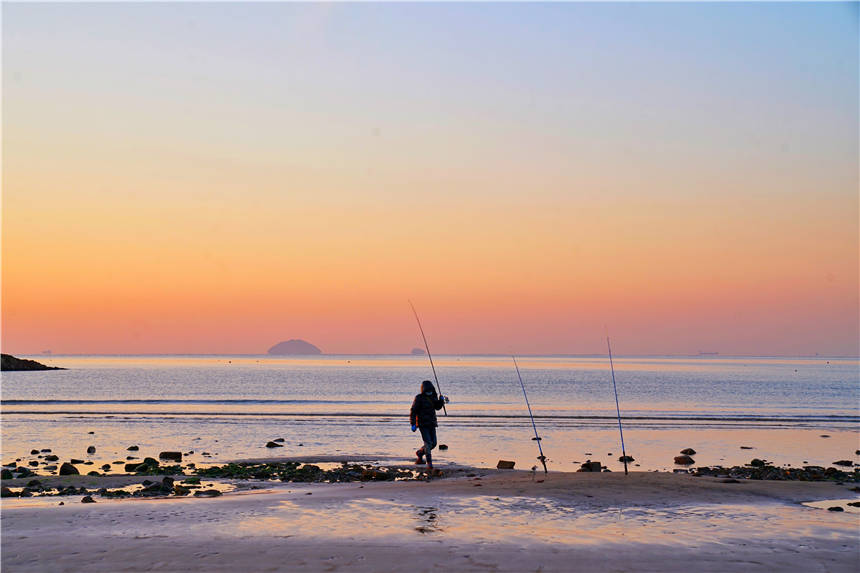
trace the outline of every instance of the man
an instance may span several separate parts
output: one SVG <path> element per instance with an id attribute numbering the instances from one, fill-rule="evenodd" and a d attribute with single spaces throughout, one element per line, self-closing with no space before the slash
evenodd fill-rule
<path id="1" fill-rule="evenodd" d="M 423 446 L 416 451 L 416 464 L 424 463 L 425 455 L 428 472 L 433 471 L 431 450 L 437 446 L 436 429 L 438 425 L 436 411 L 442 409 L 448 398 L 438 395 L 432 381 L 424 380 L 421 384 L 421 392 L 416 395 L 411 408 L 410 417 L 412 431 L 420 430 L 423 442 Z"/>

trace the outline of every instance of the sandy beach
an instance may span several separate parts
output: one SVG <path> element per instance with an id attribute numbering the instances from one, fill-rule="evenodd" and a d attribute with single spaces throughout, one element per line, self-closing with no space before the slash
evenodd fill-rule
<path id="1" fill-rule="evenodd" d="M 856 571 L 860 563 L 860 513 L 846 503 L 860 498 L 851 483 L 748 481 L 727 484 L 718 478 L 651 472 L 613 473 L 549 473 L 458 468 L 442 480 L 375 483 L 315 484 L 244 482 L 240 488 L 215 499 L 171 498 L 109 500 L 96 497 L 97 504 L 81 504 L 78 496 L 2 500 L 3 571 L 437 571 L 668 571 L 694 569 L 704 571 Z M 105 478 L 68 477 L 44 478 L 43 483 L 83 482 Z M 141 476 L 111 476 L 111 487 L 143 480 Z M 842 505 L 842 513 L 802 504 L 824 500 L 823 506 Z"/>

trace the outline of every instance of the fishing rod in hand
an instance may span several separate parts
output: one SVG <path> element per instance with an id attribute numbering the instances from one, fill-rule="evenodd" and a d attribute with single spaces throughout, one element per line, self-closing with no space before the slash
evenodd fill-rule
<path id="1" fill-rule="evenodd" d="M 425 347 L 430 363 L 439 396 L 443 396 L 436 372 L 429 346 L 416 310 L 410 299 L 409 303 L 417 322 Z M 443 411 L 447 417 L 447 410 L 443 399 Z"/>
<path id="2" fill-rule="evenodd" d="M 529 413 L 535 436 L 534 440 L 536 441 L 539 449 L 539 454 L 538 458 L 542 464 L 546 475 L 548 472 L 546 462 L 546 458 L 542 451 L 541 442 L 541 438 L 538 434 L 530 405 L 522 378 L 518 366 L 515 356 L 512 355 L 512 359 L 521 385 Z"/>
<path id="3" fill-rule="evenodd" d="M 628 475 L 627 459 L 624 443 L 623 433 L 618 398 L 616 383 L 615 379 L 611 348 L 609 336 L 606 336 L 610 366 L 613 386 L 615 397 L 618 422 L 622 451 L 622 460 L 624 464 L 624 469 L 625 475 Z"/>

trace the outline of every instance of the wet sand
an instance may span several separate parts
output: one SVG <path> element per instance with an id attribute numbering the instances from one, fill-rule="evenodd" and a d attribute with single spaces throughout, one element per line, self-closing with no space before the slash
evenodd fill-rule
<path id="1" fill-rule="evenodd" d="M 426 482 L 319 484 L 254 484 L 266 489 L 240 491 L 212 499 L 185 498 L 105 500 L 81 505 L 79 496 L 2 500 L 2 571 L 436 571 L 441 569 L 455 571 L 689 571 L 856 571 L 860 566 L 860 512 L 842 502 L 847 512 L 834 512 L 801 505 L 814 500 L 860 499 L 849 484 L 760 481 L 725 483 L 718 479 L 661 473 L 551 473 L 547 476 L 528 472 L 467 469 L 457 477 Z"/>

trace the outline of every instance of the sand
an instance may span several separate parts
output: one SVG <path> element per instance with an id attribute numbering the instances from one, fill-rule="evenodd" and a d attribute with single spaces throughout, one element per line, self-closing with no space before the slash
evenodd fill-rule
<path id="1" fill-rule="evenodd" d="M 851 484 L 757 481 L 722 483 L 719 479 L 660 473 L 549 473 L 466 469 L 452 478 L 423 482 L 320 484 L 246 483 L 244 489 L 213 499 L 188 498 L 99 500 L 94 504 L 80 504 L 80 496 L 2 500 L 2 571 L 675 571 L 857 571 L 860 567 L 860 513 L 840 501 L 848 511 L 838 513 L 801 505 L 813 500 L 846 500 L 858 498 Z"/>

